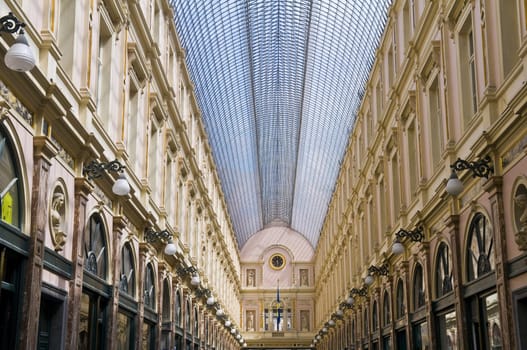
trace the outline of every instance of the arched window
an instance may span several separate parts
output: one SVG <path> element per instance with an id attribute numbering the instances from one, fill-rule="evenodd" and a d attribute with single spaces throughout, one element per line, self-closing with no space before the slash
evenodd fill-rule
<path id="1" fill-rule="evenodd" d="M 391 323 L 390 304 L 390 299 L 389 294 L 386 290 L 384 293 L 383 302 L 383 326 L 386 326 L 390 324 Z"/>
<path id="2" fill-rule="evenodd" d="M 378 314 L 378 310 L 377 301 L 375 301 L 373 302 L 372 311 L 372 331 L 374 332 L 378 330 L 379 329 Z"/>
<path id="3" fill-rule="evenodd" d="M 144 289 L 143 288 L 144 296 L 143 294 L 144 301 L 144 305 L 154 310 L 156 305 L 155 294 L 155 282 L 154 271 L 151 263 L 147 263 L 145 270 Z"/>
<path id="4" fill-rule="evenodd" d="M 179 291 L 176 292 L 175 305 L 175 318 L 176 326 L 181 327 L 182 325 L 182 316 L 181 299 L 181 295 Z"/>
<path id="5" fill-rule="evenodd" d="M 413 290 L 413 311 L 417 310 L 425 305 L 425 298 L 424 283 L 423 270 L 421 264 L 417 263 L 414 271 Z"/>
<path id="6" fill-rule="evenodd" d="M 191 317 L 190 319 L 191 313 L 191 308 L 190 301 L 187 300 L 186 304 L 185 321 L 185 328 L 189 333 L 191 330 Z"/>
<path id="7" fill-rule="evenodd" d="M 368 339 L 369 339 L 369 324 L 368 311 L 366 308 L 364 311 L 364 324 L 363 329 L 364 331 L 363 338 Z"/>
<path id="8" fill-rule="evenodd" d="M 493 246 L 493 238 L 492 229 L 489 224 L 487 218 L 482 213 L 478 212 L 474 216 L 470 224 L 468 236 L 467 255 L 467 272 L 468 282 L 479 278 L 494 270 L 495 266 Z"/>
<path id="9" fill-rule="evenodd" d="M 452 262 L 450 252 L 447 243 L 441 242 L 438 249 L 436 263 L 436 294 L 438 298 L 452 291 L 453 287 L 452 274 Z"/>
<path id="10" fill-rule="evenodd" d="M 131 296 L 135 296 L 135 272 L 133 256 L 131 247 L 129 243 L 126 243 L 123 247 L 121 253 L 121 267 L 119 289 L 120 291 L 130 295 Z"/>
<path id="11" fill-rule="evenodd" d="M 170 317 L 170 307 L 171 303 L 170 302 L 170 286 L 169 279 L 165 277 L 163 284 L 163 302 L 162 311 L 163 321 L 168 322 L 170 322 L 171 318 Z"/>
<path id="12" fill-rule="evenodd" d="M 194 311 L 194 337 L 198 337 L 199 335 L 199 317 L 197 308 L 195 306 Z"/>
<path id="13" fill-rule="evenodd" d="M 15 160 L 14 153 L 8 138 L 7 137 L 2 128 L 0 128 L 0 197 L 1 219 L 4 222 L 19 228 L 21 224 L 21 215 L 24 210 L 22 206 L 24 202 L 21 199 L 21 185 L 19 179 L 19 174 L 17 162 Z"/>
<path id="14" fill-rule="evenodd" d="M 396 295 L 396 318 L 399 319 L 405 316 L 405 306 L 404 289 L 403 282 L 400 278 L 397 284 Z"/>
<path id="15" fill-rule="evenodd" d="M 93 214 L 89 220 L 84 240 L 85 270 L 86 270 L 104 280 L 106 279 L 107 273 L 107 260 L 106 237 L 105 227 L 101 217 L 99 214 Z"/>

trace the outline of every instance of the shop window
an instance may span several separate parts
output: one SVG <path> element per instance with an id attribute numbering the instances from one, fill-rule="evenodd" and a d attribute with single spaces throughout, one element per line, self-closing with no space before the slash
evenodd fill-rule
<path id="1" fill-rule="evenodd" d="M 435 274 L 436 272 L 436 294 L 438 298 L 442 296 L 451 292 L 453 288 L 453 282 L 452 261 L 448 245 L 442 241 L 439 246 L 437 254 L 436 265 Z"/>
<path id="2" fill-rule="evenodd" d="M 41 299 L 39 317 L 38 341 L 37 350 L 60 349 L 64 338 L 62 325 L 64 321 L 64 302 L 65 294 L 60 296 L 60 299 L 54 297 L 50 295 L 43 293 Z M 44 285 L 43 290 L 47 288 Z"/>
<path id="3" fill-rule="evenodd" d="M 135 296 L 135 275 L 134 262 L 131 247 L 128 243 L 123 246 L 121 253 L 121 267 L 119 289 L 120 291 L 129 295 L 133 297 Z"/>
<path id="4" fill-rule="evenodd" d="M 457 322 L 456 315 L 455 311 L 452 309 L 442 313 L 437 317 L 437 323 L 439 335 L 438 339 L 440 344 L 440 349 L 457 349 L 460 347 L 457 343 Z"/>
<path id="5" fill-rule="evenodd" d="M 144 320 L 142 327 L 142 344 L 141 349 L 148 350 L 152 350 L 156 349 L 155 334 L 155 324 L 152 323 L 146 320 Z"/>
<path id="6" fill-rule="evenodd" d="M 20 189 L 21 190 L 18 172 L 18 168 L 11 145 L 2 128 L 0 128 L 0 196 L 1 218 L 2 221 L 19 228 L 21 224 L 21 213 L 23 212 Z"/>
<path id="7" fill-rule="evenodd" d="M 79 321 L 79 326 L 78 349 L 89 350 L 95 350 L 104 349 L 104 345 L 106 336 L 105 332 L 107 324 L 106 310 L 107 304 L 107 299 L 98 294 L 85 291 L 81 297 L 81 301 L 79 310 L 80 314 Z"/>
<path id="8" fill-rule="evenodd" d="M 0 349 L 15 349 L 17 342 L 19 316 L 21 276 L 23 263 L 22 256 L 5 247 L 0 245 Z"/>
<path id="9" fill-rule="evenodd" d="M 117 315 L 117 345 L 118 349 L 131 350 L 135 348 L 134 339 L 135 339 L 134 330 L 134 319 L 133 315 L 121 309 L 120 309 Z"/>

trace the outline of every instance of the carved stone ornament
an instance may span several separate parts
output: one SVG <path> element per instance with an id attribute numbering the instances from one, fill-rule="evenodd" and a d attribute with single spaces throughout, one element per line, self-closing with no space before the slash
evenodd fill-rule
<path id="1" fill-rule="evenodd" d="M 527 250 L 527 189 L 525 185 L 521 184 L 516 188 L 514 196 L 514 218 L 516 226 L 515 240 L 520 250 Z"/>
<path id="2" fill-rule="evenodd" d="M 58 252 L 63 250 L 64 244 L 65 246 L 67 236 L 65 232 L 65 218 L 66 198 L 63 187 L 58 185 L 54 188 L 49 209 L 49 215 L 50 233 L 53 245 L 54 245 L 54 250 Z"/>

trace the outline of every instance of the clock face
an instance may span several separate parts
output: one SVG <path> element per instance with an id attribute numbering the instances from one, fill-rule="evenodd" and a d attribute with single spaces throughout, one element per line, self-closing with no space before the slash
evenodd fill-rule
<path id="1" fill-rule="evenodd" d="M 285 265 L 285 257 L 281 254 L 273 254 L 270 258 L 269 263 L 270 261 L 270 265 L 273 269 L 278 270 L 283 269 Z"/>

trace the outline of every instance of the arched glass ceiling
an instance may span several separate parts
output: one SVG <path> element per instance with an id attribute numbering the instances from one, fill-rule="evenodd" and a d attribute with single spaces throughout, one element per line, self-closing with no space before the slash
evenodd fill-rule
<path id="1" fill-rule="evenodd" d="M 240 246 L 253 234 L 270 225 L 285 225 L 301 233 L 316 246 L 354 119 L 383 29 L 390 0 L 272 0 L 205 0 L 199 1 L 171 0 L 170 4 L 174 8 L 176 28 L 187 54 L 186 59 L 220 176 L 228 207 Z"/>

